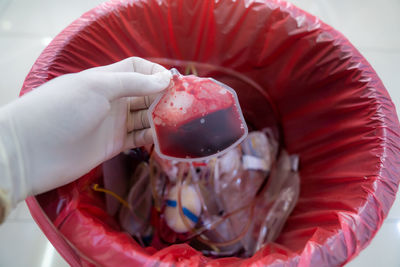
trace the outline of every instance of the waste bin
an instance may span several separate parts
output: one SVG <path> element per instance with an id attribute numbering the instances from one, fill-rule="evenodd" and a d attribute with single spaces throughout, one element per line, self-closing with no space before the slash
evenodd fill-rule
<path id="1" fill-rule="evenodd" d="M 381 225 L 395 199 L 400 175 L 400 127 L 394 106 L 382 83 L 370 65 L 343 35 L 309 14 L 283 1 L 275 0 L 254 1 L 214 0 L 131 0 L 107 2 L 88 12 L 74 22 L 56 37 L 39 57 L 24 82 L 21 95 L 60 75 L 114 62 L 130 56 L 149 58 L 171 66 L 175 60 L 205 64 L 216 69 L 207 73 L 236 89 L 249 128 L 258 129 L 273 125 L 280 129 L 282 144 L 289 152 L 300 155 L 301 192 L 298 203 L 278 239 L 262 248 L 252 258 L 240 259 L 235 257 L 215 259 L 206 257 L 186 244 L 177 244 L 158 251 L 153 248 L 143 248 L 124 232 L 105 211 L 103 196 L 90 190 L 90 182 L 101 178 L 101 167 L 96 168 L 76 182 L 26 200 L 32 215 L 44 233 L 63 257 L 73 266 L 142 266 L 219 265 L 246 266 L 251 264 L 277 266 L 339 266 L 345 264 L 367 246 Z"/>

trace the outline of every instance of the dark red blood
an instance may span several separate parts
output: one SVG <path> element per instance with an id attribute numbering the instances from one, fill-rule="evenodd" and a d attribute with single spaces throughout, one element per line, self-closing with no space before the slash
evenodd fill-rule
<path id="1" fill-rule="evenodd" d="M 179 126 L 177 128 L 168 126 L 156 125 L 156 129 L 159 140 L 160 149 L 163 154 L 168 156 L 182 158 L 194 158 L 212 155 L 228 147 L 237 141 L 244 133 L 241 120 L 237 110 L 233 105 L 231 107 L 214 112 L 200 118 L 197 118 Z"/>

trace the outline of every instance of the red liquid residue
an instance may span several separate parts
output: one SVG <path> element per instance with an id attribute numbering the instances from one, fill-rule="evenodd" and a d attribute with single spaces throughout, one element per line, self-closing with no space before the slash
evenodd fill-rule
<path id="1" fill-rule="evenodd" d="M 194 76 L 186 76 L 176 75 L 167 91 L 156 105 L 152 112 L 152 116 L 157 136 L 158 144 L 161 153 L 167 156 L 178 158 L 196 158 L 209 156 L 225 149 L 233 144 L 245 134 L 245 129 L 233 93 L 223 86 L 207 78 L 201 78 Z"/>
<path id="2" fill-rule="evenodd" d="M 237 141 L 244 133 L 241 120 L 236 108 L 232 106 L 231 107 L 211 113 L 201 118 L 197 118 L 184 124 L 177 128 L 159 125 L 156 126 L 156 130 L 159 140 L 160 149 L 163 154 L 168 156 L 182 158 L 193 158 L 209 156 L 218 152 L 228 147 Z"/>

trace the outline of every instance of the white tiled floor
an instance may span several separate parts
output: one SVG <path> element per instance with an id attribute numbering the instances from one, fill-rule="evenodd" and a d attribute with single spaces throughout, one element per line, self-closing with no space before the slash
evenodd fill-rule
<path id="1" fill-rule="evenodd" d="M 0 78 L 0 107 L 16 98 L 22 85 L 24 79 L 35 60 L 51 39 L 66 26 L 84 12 L 105 0 L 72 0 L 68 1 L 54 0 L 0 0 Z M 375 0 L 290 0 L 295 4 L 313 14 L 317 15 L 324 21 L 344 33 L 371 63 L 383 81 L 399 111 L 400 105 L 400 77 L 398 73 L 400 58 L 400 0 L 384 0 L 379 3 Z M 58 266 L 67 266 L 66 262 L 58 254 L 44 236 L 29 214 L 26 204 L 22 203 L 11 214 L 7 222 L 0 226 L 0 266 L 39 266 L 43 267 Z M 346 266 L 352 267 L 365 267 L 380 266 L 391 267 L 400 266 L 400 193 L 397 199 L 381 229 L 368 247 L 357 257 Z"/>
<path id="2" fill-rule="evenodd" d="M 51 244 L 43 234 L 32 218 L 25 203 L 21 203 L 15 211 L 11 218 L 0 227 L 0 234 L 1 238 L 0 245 L 0 266 L 41 266 L 45 267 L 58 266 L 68 266 L 68 265 L 55 250 Z"/>

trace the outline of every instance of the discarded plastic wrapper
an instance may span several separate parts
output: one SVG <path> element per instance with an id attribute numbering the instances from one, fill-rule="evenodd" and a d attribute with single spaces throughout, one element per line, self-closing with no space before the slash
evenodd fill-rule
<path id="1" fill-rule="evenodd" d="M 280 153 L 279 161 L 277 161 L 278 142 L 272 131 L 268 130 L 251 132 L 240 145 L 229 150 L 220 157 L 201 162 L 189 163 L 168 160 L 153 153 L 150 159 L 150 166 L 151 172 L 150 179 L 153 189 L 154 202 L 158 211 L 158 223 L 152 226 L 156 227 L 152 247 L 161 248 L 166 244 L 181 243 L 188 243 L 206 255 L 218 257 L 231 256 L 249 257 L 265 243 L 272 241 L 276 238 L 297 201 L 299 189 L 299 180 L 296 166 L 298 161 L 296 156 L 290 157 L 283 149 Z"/>
<path id="2" fill-rule="evenodd" d="M 103 164 L 102 166 L 103 172 L 103 181 L 104 187 L 111 191 L 120 196 L 124 196 L 128 189 L 128 171 L 126 166 L 127 160 L 125 154 L 121 153 Z M 112 196 L 107 194 L 105 197 L 106 199 L 106 207 L 107 213 L 113 216 L 117 213 L 120 207 L 121 203 Z"/>
<path id="3" fill-rule="evenodd" d="M 218 198 L 225 213 L 232 213 L 239 209 L 244 210 L 229 217 L 228 222 L 231 227 L 234 236 L 241 236 L 237 243 L 241 244 L 245 249 L 246 256 L 248 255 L 247 246 L 243 241 L 243 238 L 249 230 L 253 223 L 253 217 L 261 217 L 266 216 L 267 211 L 261 212 L 255 205 L 255 200 L 260 189 L 264 187 L 269 178 L 268 177 L 276 157 L 278 144 L 275 138 L 267 138 L 266 134 L 260 131 L 254 131 L 249 134 L 239 147 L 231 150 L 222 157 L 218 159 L 220 170 L 226 169 L 227 162 L 235 162 L 238 154 L 241 160 L 239 166 L 235 166 L 234 171 L 227 172 L 223 171 L 216 172 L 214 176 L 215 191 L 218 195 Z"/>
<path id="4" fill-rule="evenodd" d="M 259 194 L 256 200 L 254 209 L 263 216 L 253 216 L 252 226 L 242 241 L 246 251 L 245 256 L 251 256 L 264 245 L 275 240 L 280 233 L 287 219 L 297 203 L 300 189 L 300 179 L 297 171 L 298 167 L 298 155 L 289 156 L 285 150 L 282 150 L 276 163 L 272 167 L 267 186 Z"/>
<path id="5" fill-rule="evenodd" d="M 172 69 L 173 77 L 170 85 L 165 92 L 155 100 L 149 109 L 149 119 L 153 134 L 156 152 L 162 157 L 169 159 L 177 159 L 183 161 L 205 160 L 220 155 L 229 149 L 236 146 L 247 136 L 248 130 L 235 91 L 231 88 L 211 78 L 202 78 L 191 75 L 185 76 L 181 75 L 177 70 Z"/>
<path id="6" fill-rule="evenodd" d="M 132 186 L 130 190 L 127 198 L 127 202 L 128 206 L 122 206 L 119 215 L 120 223 L 123 229 L 132 235 L 137 237 L 140 241 L 147 238 L 152 205 L 152 199 L 151 188 L 149 182 L 149 169 L 147 163 L 142 162 L 141 164 L 137 166 L 135 171 L 132 176 L 131 181 Z"/>
<path id="7" fill-rule="evenodd" d="M 130 173 L 132 173 L 135 169 L 145 158 L 147 154 L 142 153 L 141 149 L 137 148 L 133 149 L 126 153 L 122 153 L 107 161 L 102 165 L 103 175 L 103 184 L 105 189 L 114 193 L 119 196 L 123 197 L 127 194 L 130 187 L 129 182 Z M 120 207 L 121 203 L 114 197 L 112 195 L 106 194 L 106 209 L 108 214 L 112 216 L 116 215 Z"/>

